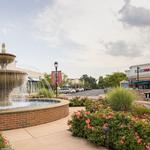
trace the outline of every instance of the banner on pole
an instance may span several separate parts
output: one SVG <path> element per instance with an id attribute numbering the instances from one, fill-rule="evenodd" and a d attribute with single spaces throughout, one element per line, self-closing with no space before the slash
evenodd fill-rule
<path id="1" fill-rule="evenodd" d="M 62 72 L 61 71 L 57 71 L 57 85 L 60 85 L 62 81 Z M 51 73 L 51 77 L 52 85 L 56 85 L 56 71 L 52 71 Z"/>

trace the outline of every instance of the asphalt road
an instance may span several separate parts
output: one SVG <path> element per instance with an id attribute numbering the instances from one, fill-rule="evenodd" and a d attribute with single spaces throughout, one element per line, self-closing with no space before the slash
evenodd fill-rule
<path id="1" fill-rule="evenodd" d="M 71 96 L 98 96 L 102 94 L 104 94 L 104 90 L 102 89 L 96 89 L 92 90 L 89 90 L 81 92 L 74 93 L 72 94 L 68 94 Z"/>

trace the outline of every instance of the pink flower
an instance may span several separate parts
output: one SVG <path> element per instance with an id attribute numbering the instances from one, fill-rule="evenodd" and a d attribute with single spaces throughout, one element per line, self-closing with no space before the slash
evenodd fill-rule
<path id="1" fill-rule="evenodd" d="M 113 115 L 109 114 L 107 117 L 107 119 L 109 119 L 113 118 Z"/>
<path id="2" fill-rule="evenodd" d="M 144 143 L 144 144 L 146 148 L 146 150 L 150 150 L 150 142 L 145 143 L 147 142 Z"/>
<path id="3" fill-rule="evenodd" d="M 86 111 L 85 114 L 88 115 L 90 114 L 90 111 Z"/>
<path id="4" fill-rule="evenodd" d="M 86 128 L 91 129 L 95 128 L 93 127 L 89 124 L 87 124 Z"/>
<path id="5" fill-rule="evenodd" d="M 125 143 L 123 139 L 122 138 L 119 142 L 121 143 L 119 144 L 124 144 Z"/>
<path id="6" fill-rule="evenodd" d="M 4 144 L 7 145 L 9 144 L 9 141 L 5 138 L 3 136 Z"/>
<path id="7" fill-rule="evenodd" d="M 138 139 L 137 142 L 138 144 L 142 144 L 142 139 Z"/>
<path id="8" fill-rule="evenodd" d="M 87 125 L 88 124 L 91 122 L 91 121 L 92 120 L 88 119 L 85 121 Z"/>
<path id="9" fill-rule="evenodd" d="M 106 123 L 103 125 L 103 129 L 104 128 L 108 127 L 108 123 Z"/>
<path id="10" fill-rule="evenodd" d="M 81 112 L 79 111 L 75 113 L 76 117 L 79 119 L 81 115 Z"/>

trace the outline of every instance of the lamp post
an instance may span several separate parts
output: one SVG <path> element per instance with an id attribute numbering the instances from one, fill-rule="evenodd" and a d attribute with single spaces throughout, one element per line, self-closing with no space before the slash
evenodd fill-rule
<path id="1" fill-rule="evenodd" d="M 58 66 L 58 62 L 56 61 L 54 62 L 55 72 L 55 86 L 56 98 L 58 93 L 57 91 L 58 81 L 58 74 L 57 76 L 58 72 L 58 69 L 57 71 Z"/>
<path id="2" fill-rule="evenodd" d="M 137 67 L 137 81 L 139 81 L 139 71 L 140 67 L 138 65 Z"/>
<path id="3" fill-rule="evenodd" d="M 137 68 L 137 86 L 139 90 L 138 81 L 139 83 L 139 71 L 140 67 L 138 65 Z"/>

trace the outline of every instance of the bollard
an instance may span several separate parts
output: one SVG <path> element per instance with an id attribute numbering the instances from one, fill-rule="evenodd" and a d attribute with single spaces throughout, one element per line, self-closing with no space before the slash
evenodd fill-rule
<path id="1" fill-rule="evenodd" d="M 109 148 L 109 131 L 110 131 L 109 127 L 104 127 L 103 130 L 105 134 L 105 145 L 108 150 Z"/>

